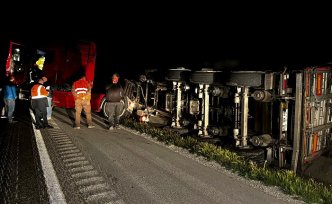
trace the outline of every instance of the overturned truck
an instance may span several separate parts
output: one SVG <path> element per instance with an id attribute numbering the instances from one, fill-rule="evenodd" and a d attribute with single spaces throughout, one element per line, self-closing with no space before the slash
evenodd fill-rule
<path id="1" fill-rule="evenodd" d="M 233 71 L 229 72 L 204 69 L 197 71 L 192 71 L 185 68 L 169 69 L 166 74 L 165 81 L 158 82 L 148 77 L 140 77 L 141 82 L 126 81 L 126 85 L 128 97 L 140 104 L 139 116 L 144 117 L 144 122 L 157 123 L 170 127 L 182 134 L 196 134 L 202 139 L 217 141 L 221 145 L 227 145 L 245 156 L 256 157 L 257 161 L 267 161 L 277 167 L 291 169 L 295 171 L 302 171 L 311 162 L 327 150 L 331 142 L 331 114 L 332 98 L 331 67 L 309 67 L 301 70 L 273 72 L 265 71 Z"/>

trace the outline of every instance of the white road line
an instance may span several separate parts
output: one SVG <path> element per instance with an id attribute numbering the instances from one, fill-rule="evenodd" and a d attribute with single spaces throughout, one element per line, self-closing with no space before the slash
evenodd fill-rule
<path id="1" fill-rule="evenodd" d="M 105 182 L 104 178 L 99 176 L 95 176 L 97 177 L 90 177 L 85 179 L 81 179 L 81 180 L 74 182 L 78 185 L 86 185 L 93 182 L 96 183 L 96 182 L 100 183 L 101 182 Z"/>
<path id="2" fill-rule="evenodd" d="M 87 165 L 85 166 L 81 166 L 69 169 L 68 171 L 71 173 L 85 172 L 88 171 L 94 170 L 94 167 L 91 165 Z"/>
<path id="3" fill-rule="evenodd" d="M 68 150 L 59 152 L 60 155 L 66 155 L 74 153 L 78 153 L 81 151 L 79 149 L 75 149 L 73 150 Z"/>
<path id="4" fill-rule="evenodd" d="M 50 203 L 53 204 L 65 204 L 67 203 L 65 197 L 63 193 L 57 177 L 51 161 L 47 150 L 42 136 L 41 132 L 35 128 L 33 124 L 32 124 L 36 140 L 37 147 L 39 154 L 43 172 L 44 176 Z M 30 114 L 34 121 L 35 120 L 35 116 L 30 108 Z"/>
<path id="5" fill-rule="evenodd" d="M 77 153 L 75 153 L 63 155 L 60 157 L 65 158 L 70 158 L 74 157 L 83 156 L 83 153 L 81 152 Z"/>
<path id="6" fill-rule="evenodd" d="M 77 157 L 66 159 L 63 160 L 64 163 L 76 161 L 86 160 L 86 158 L 82 156 L 81 157 Z"/>
<path id="7" fill-rule="evenodd" d="M 69 163 L 66 164 L 67 167 L 82 166 L 90 164 L 89 163 L 89 161 L 85 160 L 80 160 L 82 161 L 77 161 Z"/>
<path id="8" fill-rule="evenodd" d="M 83 172 L 72 174 L 71 176 L 72 178 L 76 178 L 89 177 L 97 176 L 98 174 L 99 173 L 95 170 L 90 170 L 88 171 Z"/>

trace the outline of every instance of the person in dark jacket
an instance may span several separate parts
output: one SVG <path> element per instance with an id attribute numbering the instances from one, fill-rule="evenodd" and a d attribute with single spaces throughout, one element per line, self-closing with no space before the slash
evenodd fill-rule
<path id="1" fill-rule="evenodd" d="M 1 114 L 1 118 L 7 118 L 5 111 L 4 95 L 4 86 L 6 81 L 5 77 L 0 76 L 0 106 Z"/>
<path id="2" fill-rule="evenodd" d="M 123 109 L 124 105 L 124 96 L 123 89 L 120 83 L 119 82 L 119 74 L 116 73 L 112 75 L 112 83 L 107 86 L 106 89 L 106 101 L 109 102 L 109 107 L 108 112 L 109 110 L 108 116 L 109 126 L 109 130 L 113 130 L 114 128 L 118 128 L 119 124 L 120 115 Z"/>

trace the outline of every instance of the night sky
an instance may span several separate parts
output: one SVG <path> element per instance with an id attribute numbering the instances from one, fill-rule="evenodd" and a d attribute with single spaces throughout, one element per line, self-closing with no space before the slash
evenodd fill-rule
<path id="1" fill-rule="evenodd" d="M 190 9 L 186 7 L 175 7 L 169 8 L 164 5 L 163 10 L 154 10 L 150 9 L 140 10 L 133 7 L 125 12 L 114 13 L 115 8 L 107 8 L 103 10 L 92 7 L 98 14 L 91 14 L 84 10 L 78 10 L 68 17 L 64 14 L 65 20 L 60 20 L 55 16 L 46 19 L 46 23 L 39 27 L 34 25 L 38 20 L 20 18 L 18 23 L 14 26 L 10 26 L 5 30 L 1 29 L 1 36 L 18 38 L 28 40 L 81 39 L 94 40 L 97 44 L 97 67 L 100 72 L 111 73 L 116 71 L 123 75 L 137 75 L 147 69 L 160 69 L 164 70 L 182 66 L 194 70 L 206 67 L 218 69 L 262 70 L 281 69 L 286 66 L 290 69 L 313 65 L 321 65 L 332 61 L 332 35 L 322 18 L 328 19 L 323 11 L 319 12 L 320 19 L 314 18 L 314 13 L 304 10 L 299 13 L 294 13 L 294 8 L 285 9 L 276 7 L 271 10 L 246 10 L 245 8 L 227 7 L 203 8 L 199 5 Z M 77 8 L 69 8 L 66 13 L 70 12 Z M 19 26 L 25 24 L 29 26 L 24 28 Z M 39 18 L 44 15 L 33 15 Z"/>

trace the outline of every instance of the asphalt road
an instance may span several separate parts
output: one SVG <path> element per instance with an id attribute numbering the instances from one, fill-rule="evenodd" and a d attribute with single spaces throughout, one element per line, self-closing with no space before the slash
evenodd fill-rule
<path id="1" fill-rule="evenodd" d="M 32 128 L 31 118 L 29 112 L 29 105 L 28 101 L 23 101 L 17 100 L 15 112 L 15 123 L 11 124 L 7 123 L 7 118 L 1 118 L 0 121 L 0 203 L 48 203 L 48 197 L 44 181 L 43 172 L 41 167 L 38 153 L 35 142 L 34 134 Z"/>
<path id="2" fill-rule="evenodd" d="M 262 188 L 260 184 L 248 182 L 222 170 L 206 165 L 182 153 L 177 152 L 166 146 L 154 141 L 143 135 L 133 133 L 125 128 L 109 131 L 103 118 L 95 114 L 93 118 L 96 128 L 88 129 L 83 121 L 80 130 L 73 130 L 73 111 L 56 108 L 51 123 L 56 127 L 52 130 L 46 130 L 42 132 L 53 163 L 58 174 L 67 202 L 72 203 L 82 202 L 93 203 L 187 203 L 293 203 L 299 202 L 279 192 L 275 193 L 276 188 L 266 189 Z"/>

